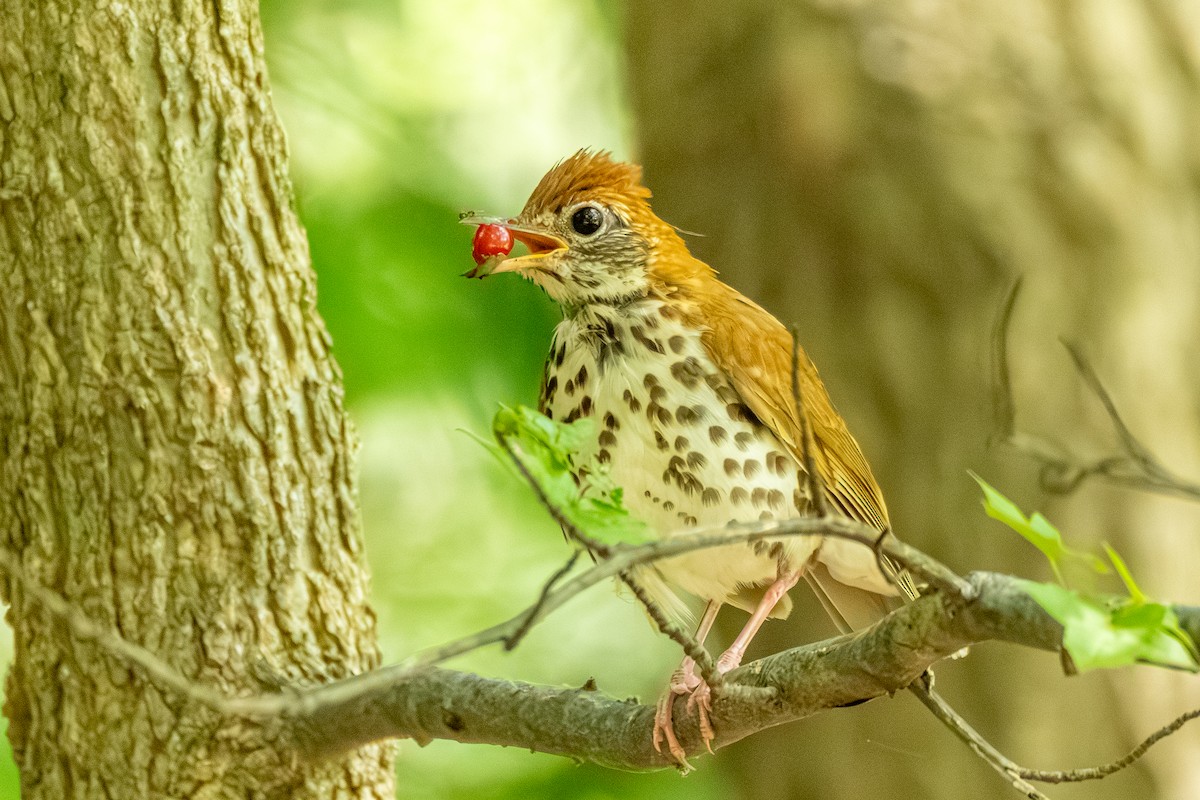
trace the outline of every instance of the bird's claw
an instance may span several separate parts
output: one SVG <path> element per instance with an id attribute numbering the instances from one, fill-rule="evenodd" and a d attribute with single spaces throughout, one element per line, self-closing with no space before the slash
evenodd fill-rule
<path id="1" fill-rule="evenodd" d="M 673 712 L 674 701 L 677 695 L 687 695 L 686 708 L 688 714 L 695 710 L 700 737 L 707 751 L 713 753 L 711 744 L 715 739 L 715 732 L 710 720 L 711 702 L 711 691 L 706 683 L 692 673 L 680 669 L 673 674 L 668 691 L 657 702 L 652 742 L 657 753 L 662 753 L 662 744 L 666 744 L 670 755 L 685 773 L 693 769 L 674 731 Z"/>

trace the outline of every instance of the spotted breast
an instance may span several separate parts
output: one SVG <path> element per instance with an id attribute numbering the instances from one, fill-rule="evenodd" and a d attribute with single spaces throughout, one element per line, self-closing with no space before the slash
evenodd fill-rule
<path id="1" fill-rule="evenodd" d="M 546 370 L 540 405 L 544 413 L 563 422 L 593 416 L 599 432 L 591 455 L 608 467 L 616 484 L 624 488 L 627 507 L 661 536 L 670 537 L 734 522 L 790 518 L 810 509 L 800 466 L 776 437 L 742 401 L 726 375 L 709 359 L 698 331 L 683 324 L 670 307 L 650 298 L 620 310 L 588 307 L 558 325 Z M 765 588 L 781 574 L 799 568 L 820 545 L 815 538 L 792 537 L 771 546 L 738 544 L 690 553 L 658 563 L 654 571 L 644 571 L 641 578 L 656 601 L 677 616 L 685 616 L 683 605 L 671 587 L 753 611 Z M 792 603 L 786 595 L 771 615 L 786 618 Z"/>

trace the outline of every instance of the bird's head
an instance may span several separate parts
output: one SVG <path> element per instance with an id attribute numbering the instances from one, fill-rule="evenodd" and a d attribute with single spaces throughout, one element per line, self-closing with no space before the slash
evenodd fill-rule
<path id="1" fill-rule="evenodd" d="M 539 284 L 554 301 L 569 309 L 598 304 L 618 306 L 649 295 L 661 281 L 666 262 L 691 261 L 684 244 L 672 227 L 654 215 L 649 203 L 650 191 L 641 184 L 641 167 L 613 160 L 608 153 L 582 150 L 555 165 L 539 182 L 519 215 L 503 221 L 468 216 L 463 222 L 490 222 L 507 228 L 529 253 L 504 259 L 488 273 L 515 272 Z"/>

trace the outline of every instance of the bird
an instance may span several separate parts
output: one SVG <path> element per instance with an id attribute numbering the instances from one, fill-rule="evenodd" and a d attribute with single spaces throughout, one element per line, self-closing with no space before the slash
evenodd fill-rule
<path id="1" fill-rule="evenodd" d="M 512 234 L 504 245 L 475 257 L 493 255 L 484 274 L 515 273 L 535 283 L 562 308 L 563 319 L 555 328 L 541 383 L 539 411 L 563 423 L 591 417 L 596 435 L 579 457 L 602 465 L 623 492 L 625 506 L 660 538 L 671 539 L 730 524 L 811 516 L 823 507 L 882 532 L 891 530 L 882 492 L 862 451 L 832 402 L 814 365 L 778 318 L 721 280 L 714 269 L 692 255 L 677 229 L 656 215 L 639 165 L 614 159 L 610 152 L 584 149 L 556 163 L 537 184 L 518 216 L 507 218 L 470 217 L 465 221 L 497 226 Z M 648 597 L 671 619 L 682 624 L 692 616 L 682 592 L 705 602 L 694 637 L 702 644 L 724 604 L 750 612 L 750 619 L 715 664 L 720 674 L 738 667 L 753 637 L 767 618 L 787 618 L 793 606 L 788 591 L 804 578 L 842 633 L 867 628 L 917 592 L 908 576 L 864 545 L 833 537 L 795 536 L 755 544 L 739 543 L 697 550 L 638 567 L 633 576 Z M 708 719 L 710 690 L 689 656 L 675 671 L 654 713 L 653 745 L 661 754 L 663 744 L 681 766 L 690 766 L 674 731 L 674 700 L 687 695 L 687 710 L 697 709 L 702 740 L 710 750 L 715 734 Z M 801 420 L 792 387 L 795 368 L 813 445 L 808 452 L 821 480 L 808 479 Z M 524 245 L 526 253 L 509 257 L 511 238 Z M 813 496 L 815 486 L 824 494 L 822 503 Z"/>

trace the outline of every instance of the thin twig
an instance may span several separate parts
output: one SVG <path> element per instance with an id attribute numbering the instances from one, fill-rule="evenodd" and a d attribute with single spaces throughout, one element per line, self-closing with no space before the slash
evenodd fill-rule
<path id="1" fill-rule="evenodd" d="M 716 663 L 702 643 L 670 620 L 636 580 L 629 571 L 623 571 L 619 576 L 641 603 L 660 632 L 680 645 L 687 656 L 691 657 L 700 671 L 703 678 L 710 688 L 715 689 L 724 684 L 724 676 L 717 671 Z"/>
<path id="2" fill-rule="evenodd" d="M 1118 485 L 1200 501 L 1200 484 L 1177 476 L 1165 467 L 1133 434 L 1120 415 L 1113 400 L 1079 346 L 1067 340 L 1062 340 L 1081 379 L 1100 401 L 1118 438 L 1121 452 L 1092 460 L 1073 455 L 1064 447 L 1046 438 L 1020 431 L 1016 425 L 1016 407 L 1012 385 L 1007 342 L 1021 281 L 1017 279 L 1007 294 L 993 329 L 993 398 L 995 429 L 991 437 L 992 443 L 1004 443 L 1025 454 L 1041 464 L 1040 483 L 1046 491 L 1062 494 L 1072 492 L 1087 478 L 1100 477 Z"/>
<path id="3" fill-rule="evenodd" d="M 939 695 L 920 680 L 911 683 L 908 688 L 933 714 L 941 722 L 992 768 L 1003 777 L 1016 789 L 1032 800 L 1049 800 L 1046 796 L 1026 781 L 1030 771 L 1012 761 L 997 749 L 981 735 Z"/>
<path id="4" fill-rule="evenodd" d="M 547 596 L 556 584 L 572 570 L 581 552 L 576 548 L 566 563 L 559 569 L 545 582 L 537 600 L 525 615 L 525 622 L 503 640 L 504 650 L 509 651 L 514 649 L 533 627 L 533 623 L 546 600 Z"/>
<path id="5" fill-rule="evenodd" d="M 1154 744 L 1177 731 L 1190 721 L 1200 717 L 1200 709 L 1194 709 L 1181 715 L 1149 736 L 1122 758 L 1101 766 L 1062 771 L 1022 770 L 1021 776 L 1030 780 L 1052 783 L 1076 782 L 1103 778 L 1128 767 L 1142 757 Z"/>
<path id="6" fill-rule="evenodd" d="M 272 696 L 232 698 L 218 690 L 184 676 L 181 671 L 145 648 L 96 623 L 63 597 L 29 576 L 17 557 L 7 549 L 0 548 L 0 567 L 47 611 L 67 624 L 78 640 L 93 642 L 107 652 L 139 667 L 152 682 L 225 715 L 249 715 L 278 713 L 279 708 Z"/>
<path id="7" fill-rule="evenodd" d="M 800 446 L 805 475 L 806 486 L 818 518 L 825 518 L 828 514 L 828 503 L 825 495 L 824 476 L 819 472 L 813 455 L 815 448 L 811 426 L 801 392 L 799 375 L 800 363 L 800 348 L 797 328 L 793 325 L 790 330 L 792 340 L 791 379 L 792 398 L 800 426 L 801 432 Z"/>

